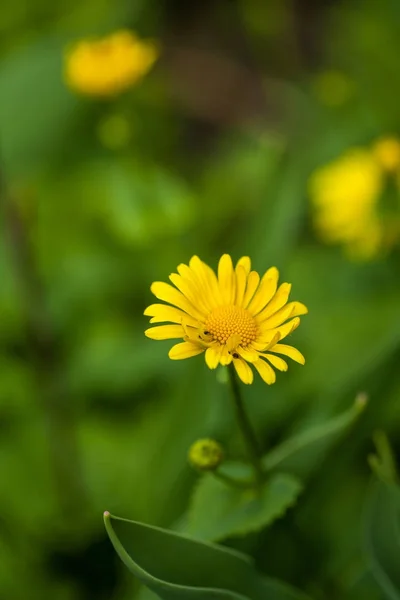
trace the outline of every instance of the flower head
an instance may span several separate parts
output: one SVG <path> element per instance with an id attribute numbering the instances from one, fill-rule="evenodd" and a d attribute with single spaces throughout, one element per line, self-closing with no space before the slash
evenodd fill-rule
<path id="1" fill-rule="evenodd" d="M 329 243 L 343 243 L 352 254 L 367 258 L 375 254 L 380 246 L 382 234 L 381 225 L 377 212 L 377 202 L 382 186 L 382 174 L 381 169 L 371 152 L 361 148 L 355 148 L 350 150 L 341 157 L 317 170 L 310 179 L 310 195 L 315 208 L 314 217 L 315 226 L 323 239 Z"/>
<path id="2" fill-rule="evenodd" d="M 342 244 L 351 257 L 363 260 L 371 259 L 382 251 L 393 246 L 400 239 L 400 206 L 399 202 L 400 180 L 400 142 L 396 137 L 388 136 L 375 140 L 370 147 L 357 147 L 349 149 L 341 156 L 315 171 L 309 180 L 309 191 L 313 209 L 314 224 L 324 242 Z"/>
<path id="3" fill-rule="evenodd" d="M 82 94 L 107 97 L 120 93 L 138 81 L 141 77 L 147 73 L 157 58 L 157 50 L 153 43 L 139 40 L 132 32 L 125 30 L 120 30 L 108 36 L 95 40 L 81 40 L 66 53 L 65 68 L 65 78 L 69 87 Z"/>
<path id="4" fill-rule="evenodd" d="M 273 367 L 284 372 L 289 366 L 279 355 L 287 356 L 304 365 L 305 359 L 298 350 L 280 342 L 296 329 L 300 323 L 299 316 L 308 312 L 304 304 L 297 302 L 288 302 L 291 285 L 285 282 L 278 287 L 279 272 L 275 267 L 269 268 L 261 278 L 257 272 L 251 270 L 250 257 L 241 257 L 234 269 L 231 257 L 225 253 L 220 259 L 217 274 L 196 256 L 192 257 L 188 265 L 178 265 L 177 272 L 170 275 L 172 285 L 162 282 L 152 283 L 151 290 L 156 297 L 169 304 L 153 304 L 146 309 L 144 314 L 151 317 L 150 323 L 170 323 L 149 328 L 145 332 L 146 337 L 157 340 L 180 339 L 184 340 L 170 348 L 169 357 L 174 360 L 188 358 L 204 352 L 206 363 L 211 370 L 219 366 L 233 364 L 240 379 L 247 384 L 252 384 L 253 378 L 252 364 L 267 384 L 275 383 L 276 376 Z"/>

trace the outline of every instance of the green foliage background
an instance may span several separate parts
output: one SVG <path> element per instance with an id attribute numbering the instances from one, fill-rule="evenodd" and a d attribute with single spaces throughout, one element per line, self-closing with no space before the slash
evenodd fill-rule
<path id="1" fill-rule="evenodd" d="M 324 246 L 313 233 L 307 196 L 307 180 L 312 171 L 353 144 L 368 144 L 380 135 L 400 133 L 399 3 L 390 1 L 294 2 L 247 0 L 181 3 L 74 0 L 67 7 L 45 0 L 6 2 L 1 12 L 0 123 L 2 186 L 0 284 L 0 596 L 9 600 L 134 599 L 139 586 L 116 557 L 102 525 L 102 511 L 168 528 L 175 526 L 186 509 L 198 477 L 187 467 L 186 450 L 197 437 L 214 436 L 237 458 L 243 453 L 226 389 L 200 358 L 172 363 L 166 355 L 170 344 L 145 339 L 143 310 L 152 300 L 148 285 L 162 279 L 196 253 L 215 268 L 220 254 L 250 255 L 257 271 L 276 264 L 284 281 L 293 282 L 293 297 L 310 307 L 292 341 L 307 356 L 305 368 L 294 364 L 269 388 L 259 378 L 245 391 L 246 401 L 265 449 L 308 427 L 322 423 L 350 407 L 358 391 L 369 393 L 369 405 L 352 428 L 324 452 L 313 452 L 297 504 L 257 536 L 229 539 L 226 544 L 253 555 L 260 571 L 301 588 L 316 599 L 379 600 L 386 597 L 370 575 L 362 534 L 364 505 L 372 480 L 367 458 L 372 449 L 371 434 L 383 427 L 395 448 L 399 450 L 400 267 L 398 250 L 367 264 L 348 262 L 341 249 Z M 63 49 L 73 40 L 124 26 L 161 41 L 162 55 L 155 69 L 137 86 L 111 101 L 82 99 L 65 88 L 62 78 Z M 336 106 L 323 101 L 315 83 L 320 73 L 333 70 L 345 74 L 352 93 Z"/>

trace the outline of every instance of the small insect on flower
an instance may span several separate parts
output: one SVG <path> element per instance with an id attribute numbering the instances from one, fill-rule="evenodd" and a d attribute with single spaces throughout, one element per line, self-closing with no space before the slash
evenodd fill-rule
<path id="1" fill-rule="evenodd" d="M 93 40 L 87 39 L 79 41 L 66 52 L 65 59 L 65 79 L 68 86 L 79 93 L 92 96 L 107 97 L 119 94 L 133 85 L 147 73 L 157 58 L 158 52 L 153 42 L 139 40 L 132 32 L 125 30 L 120 30 L 108 36 Z"/>
<path id="2" fill-rule="evenodd" d="M 247 384 L 253 383 L 252 365 L 268 385 L 276 381 L 275 368 L 285 372 L 288 368 L 287 362 L 278 355 L 287 356 L 301 364 L 305 362 L 303 355 L 294 347 L 280 343 L 301 324 L 299 316 L 308 313 L 306 306 L 299 302 L 288 302 L 291 285 L 283 282 L 278 288 L 279 273 L 275 267 L 268 269 L 262 277 L 251 269 L 250 257 L 241 257 L 234 269 L 230 255 L 224 253 L 219 262 L 217 274 L 197 256 L 191 258 L 188 265 L 180 264 L 177 269 L 178 273 L 172 273 L 169 277 L 173 285 L 162 282 L 152 283 L 151 290 L 156 297 L 169 304 L 152 304 L 143 313 L 151 318 L 150 323 L 171 323 L 150 328 L 145 331 L 146 336 L 154 340 L 180 339 L 184 340 L 170 348 L 169 357 L 174 360 L 185 359 L 204 352 L 206 363 L 211 370 L 219 366 L 233 364 L 240 379 Z"/>

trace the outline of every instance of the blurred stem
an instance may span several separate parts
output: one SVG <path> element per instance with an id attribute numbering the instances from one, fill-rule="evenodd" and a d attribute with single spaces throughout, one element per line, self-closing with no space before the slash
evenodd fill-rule
<path id="1" fill-rule="evenodd" d="M 256 436 L 246 411 L 244 405 L 239 384 L 233 364 L 229 364 L 228 369 L 236 416 L 237 421 L 243 437 L 247 450 L 249 459 L 254 469 L 255 482 L 258 488 L 262 486 L 264 479 L 264 474 L 261 459 L 261 454 Z"/>
<path id="2" fill-rule="evenodd" d="M 15 198 L 10 196 L 1 172 L 0 174 L 0 196 L 6 236 L 9 246 L 17 282 L 19 286 L 24 313 L 26 345 L 28 353 L 28 359 L 33 368 L 37 384 L 38 403 L 41 409 L 45 423 L 51 467 L 59 505 L 64 514 L 71 514 L 71 510 L 82 511 L 82 503 L 84 499 L 84 487 L 81 473 L 74 413 L 65 386 L 61 383 L 59 353 L 59 346 L 46 305 L 46 294 L 36 268 L 34 248 L 31 243 L 30 232 L 20 206 Z"/>

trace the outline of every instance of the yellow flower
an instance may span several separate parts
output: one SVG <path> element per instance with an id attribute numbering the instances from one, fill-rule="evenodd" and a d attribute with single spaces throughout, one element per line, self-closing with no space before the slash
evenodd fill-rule
<path id="1" fill-rule="evenodd" d="M 158 53 L 153 43 L 139 40 L 132 32 L 122 30 L 97 40 L 81 40 L 67 52 L 65 63 L 65 78 L 68 86 L 80 93 L 95 96 L 110 96 L 120 93 L 131 86 L 147 73 L 157 58 Z"/>
<path id="2" fill-rule="evenodd" d="M 373 154 L 384 170 L 391 172 L 398 170 L 400 166 L 400 142 L 396 138 L 390 137 L 384 137 L 377 141 L 374 145 L 372 149 Z"/>
<path id="3" fill-rule="evenodd" d="M 350 150 L 338 159 L 319 169 L 312 176 L 309 183 L 310 196 L 315 209 L 314 216 L 315 225 L 321 236 L 327 243 L 341 243 L 345 245 L 350 254 L 362 258 L 369 258 L 377 253 L 381 245 L 383 232 L 382 226 L 378 212 L 378 201 L 383 188 L 382 169 L 372 153 L 361 148 L 355 148 Z"/>
<path id="4" fill-rule="evenodd" d="M 295 347 L 279 343 L 297 328 L 300 323 L 299 316 L 308 312 L 304 304 L 297 302 L 288 302 L 291 285 L 285 282 L 278 287 L 278 270 L 274 267 L 268 269 L 261 279 L 257 271 L 252 271 L 250 257 L 241 257 L 234 269 L 230 255 L 224 253 L 219 262 L 217 274 L 196 256 L 191 257 L 189 265 L 179 264 L 177 272 L 169 275 L 173 286 L 163 282 L 152 283 L 151 291 L 159 299 L 169 304 L 153 304 L 146 309 L 144 314 L 151 317 L 150 323 L 173 323 L 146 329 L 145 335 L 154 340 L 184 339 L 169 350 L 169 357 L 174 360 L 185 359 L 205 352 L 205 362 L 211 370 L 220 365 L 228 365 L 232 362 L 240 379 L 247 384 L 251 384 L 253 380 L 252 364 L 267 384 L 275 383 L 276 375 L 272 367 L 285 372 L 289 366 L 279 355 L 287 356 L 301 364 L 306 360 Z"/>

